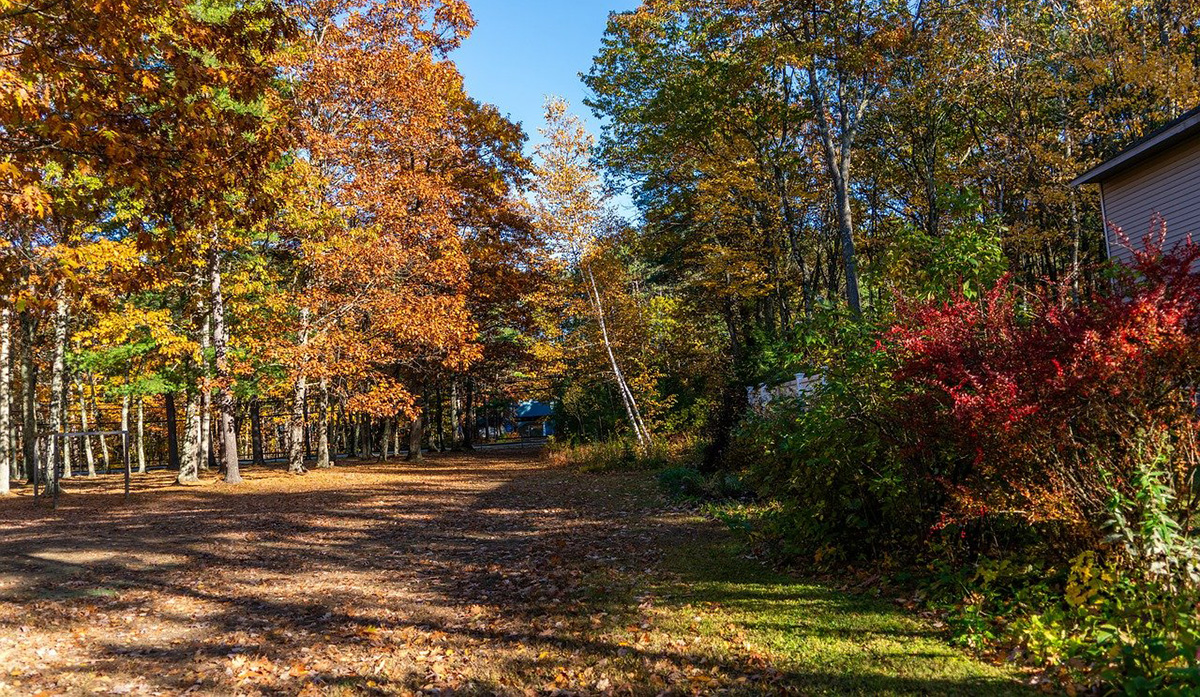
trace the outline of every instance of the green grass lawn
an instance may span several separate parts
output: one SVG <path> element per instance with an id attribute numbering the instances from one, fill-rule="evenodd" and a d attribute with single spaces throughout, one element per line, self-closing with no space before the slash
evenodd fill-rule
<path id="1" fill-rule="evenodd" d="M 675 632 L 684 633 L 689 629 L 699 634 L 714 652 L 746 652 L 778 673 L 776 680 L 780 688 L 805 694 L 941 695 L 1032 695 L 1016 670 L 986 664 L 949 645 L 941 634 L 906 610 L 882 599 L 850 594 L 775 572 L 745 556 L 736 537 L 713 523 L 695 521 L 702 532 L 668 550 L 664 566 L 675 578 L 656 587 L 667 626 L 676 622 Z"/>

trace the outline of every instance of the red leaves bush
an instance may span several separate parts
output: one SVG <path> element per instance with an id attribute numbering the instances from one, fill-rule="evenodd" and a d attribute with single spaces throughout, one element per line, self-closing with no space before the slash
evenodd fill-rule
<path id="1" fill-rule="evenodd" d="M 913 474 L 939 481 L 948 496 L 943 523 L 969 524 L 993 516 L 1015 517 L 1034 525 L 1052 524 L 1079 541 L 1099 535 L 1113 491 L 1127 486 L 1140 438 L 1166 435 L 1173 446 L 1176 491 L 1188 491 L 1196 461 L 1196 385 L 1200 380 L 1200 248 L 1190 240 L 1170 251 L 1164 251 L 1165 226 L 1160 225 L 1110 291 L 1077 301 L 1068 281 L 1025 292 L 1006 279 L 975 302 L 959 295 L 948 302 L 901 303 L 884 345 L 898 357 L 897 382 L 912 388 L 896 413 L 904 430 L 914 439 Z"/>

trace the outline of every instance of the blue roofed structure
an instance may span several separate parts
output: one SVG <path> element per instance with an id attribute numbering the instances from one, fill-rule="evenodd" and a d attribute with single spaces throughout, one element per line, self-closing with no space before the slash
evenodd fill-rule
<path id="1" fill-rule="evenodd" d="M 554 435 L 555 431 L 553 419 L 553 404 L 529 400 L 518 404 L 515 411 L 515 420 L 520 434 L 524 437 L 541 437 Z"/>

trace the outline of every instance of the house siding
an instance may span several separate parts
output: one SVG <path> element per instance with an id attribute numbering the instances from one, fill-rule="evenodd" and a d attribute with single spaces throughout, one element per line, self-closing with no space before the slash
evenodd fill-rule
<path id="1" fill-rule="evenodd" d="M 1170 249 L 1191 234 L 1200 242 L 1200 134 L 1185 142 L 1114 177 L 1103 183 L 1104 212 L 1110 225 L 1115 225 L 1125 232 L 1134 247 L 1140 248 L 1156 214 L 1161 215 L 1167 224 L 1168 233 L 1166 248 Z M 1110 228 L 1107 232 L 1110 254 L 1114 260 L 1128 261 L 1132 255 L 1129 245 L 1118 237 Z"/>

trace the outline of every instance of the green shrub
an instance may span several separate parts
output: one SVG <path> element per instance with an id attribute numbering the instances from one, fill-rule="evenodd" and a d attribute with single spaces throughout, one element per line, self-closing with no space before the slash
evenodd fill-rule
<path id="1" fill-rule="evenodd" d="M 890 378 L 894 368 L 890 355 L 878 347 L 879 328 L 872 324 L 831 310 L 820 313 L 797 339 L 803 359 L 792 367 L 824 376 L 824 384 L 803 401 L 780 400 L 742 425 L 731 458 L 731 469 L 744 468 L 749 485 L 761 496 L 779 502 L 779 509 L 769 522 L 781 548 L 800 556 L 821 556 L 827 560 L 876 558 L 883 550 L 914 547 L 924 540 L 936 517 L 932 512 L 940 494 L 928 478 L 909 477 L 903 451 L 905 435 L 894 412 L 901 388 Z"/>
<path id="2" fill-rule="evenodd" d="M 1064 684 L 1101 693 L 1114 691 L 1125 695 L 1200 694 L 1200 668 L 1196 659 L 1200 644 L 1200 620 L 1196 613 L 1198 597 L 1194 590 L 1180 592 L 1152 579 L 1133 573 L 1118 562 L 1089 550 L 1063 567 L 1048 567 L 1040 562 L 980 559 L 969 573 L 950 571 L 943 567 L 925 586 L 934 594 L 934 606 L 946 610 L 948 623 L 958 643 L 977 649 L 1000 644 L 1046 671 Z"/>
<path id="3" fill-rule="evenodd" d="M 658 474 L 658 483 L 673 497 L 699 497 L 704 493 L 705 485 L 705 476 L 695 469 L 683 466 L 669 467 Z"/>
<path id="4" fill-rule="evenodd" d="M 675 466 L 666 469 L 659 473 L 658 480 L 661 486 L 673 497 L 723 501 L 743 499 L 749 495 L 749 490 L 745 485 L 741 477 L 735 473 L 719 472 L 706 475 L 692 467 L 684 466 Z"/>

